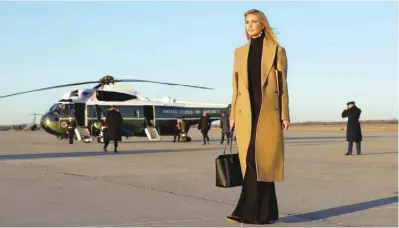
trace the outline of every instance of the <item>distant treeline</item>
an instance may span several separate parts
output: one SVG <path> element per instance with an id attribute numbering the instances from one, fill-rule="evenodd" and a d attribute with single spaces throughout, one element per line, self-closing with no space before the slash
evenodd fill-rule
<path id="1" fill-rule="evenodd" d="M 28 125 L 24 124 L 19 124 L 21 125 L 0 125 L 0 131 L 16 130 L 22 130 Z"/>
<path id="2" fill-rule="evenodd" d="M 305 122 L 295 122 L 291 124 L 294 125 L 340 125 L 345 124 L 348 122 L 346 121 L 336 121 L 332 122 L 314 121 L 307 121 Z M 363 120 L 359 122 L 362 124 L 398 124 L 398 120 L 397 119 L 393 119 L 391 120 Z"/>
<path id="3" fill-rule="evenodd" d="M 321 121 L 307 121 L 303 122 L 294 122 L 290 124 L 293 125 L 346 125 L 347 123 L 347 121 L 333 121 L 329 122 Z M 394 119 L 390 120 L 363 120 L 359 122 L 362 124 L 398 124 L 398 119 Z M 219 124 L 215 124 L 214 126 L 219 126 Z"/>
<path id="4" fill-rule="evenodd" d="M 329 122 L 319 121 L 307 121 L 305 122 L 294 122 L 290 124 L 293 125 L 344 125 L 348 122 L 345 121 L 333 122 L 334 121 Z M 393 119 L 391 120 L 364 120 L 360 121 L 362 125 L 363 124 L 398 124 L 398 119 Z M 0 125 L 0 131 L 15 130 L 23 130 L 26 126 L 26 124 L 21 124 L 19 125 Z M 214 127 L 219 127 L 218 121 L 217 120 L 217 124 L 213 124 Z M 197 127 L 197 125 L 195 125 L 191 127 Z"/>
<path id="5" fill-rule="evenodd" d="M 31 128 L 29 127 L 28 129 L 24 129 L 27 127 L 27 124 L 21 124 L 17 125 L 0 125 L 0 131 L 8 131 L 13 130 L 17 131 L 24 130 L 28 130 Z M 41 126 L 39 125 L 37 125 L 36 131 L 41 130 Z"/>

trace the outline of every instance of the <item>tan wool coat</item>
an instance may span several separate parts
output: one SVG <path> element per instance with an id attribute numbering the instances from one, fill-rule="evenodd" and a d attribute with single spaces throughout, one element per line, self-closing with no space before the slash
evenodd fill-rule
<path id="1" fill-rule="evenodd" d="M 265 38 L 263 46 L 261 70 L 262 96 L 262 102 L 256 132 L 255 147 L 257 174 L 257 180 L 265 182 L 280 182 L 284 180 L 284 140 L 282 126 L 282 120 L 290 120 L 289 107 L 289 101 L 287 81 L 287 56 L 284 48 L 273 41 L 269 39 Z M 248 85 L 247 61 L 249 49 L 249 44 L 245 45 L 235 49 L 234 58 L 233 83 L 233 91 L 230 118 L 235 124 L 235 131 L 240 162 L 243 176 L 245 176 L 246 168 L 246 157 L 251 135 L 251 106 Z M 275 79 L 279 76 L 279 80 Z"/>

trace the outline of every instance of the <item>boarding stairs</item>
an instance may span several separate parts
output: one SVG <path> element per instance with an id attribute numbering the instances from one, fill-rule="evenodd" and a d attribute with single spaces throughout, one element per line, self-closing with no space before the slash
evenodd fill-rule
<path id="1" fill-rule="evenodd" d="M 145 128 L 145 132 L 149 140 L 154 141 L 159 141 L 160 139 L 160 137 L 156 128 L 154 127 L 148 126 Z"/>
<path id="2" fill-rule="evenodd" d="M 79 141 L 87 142 L 91 142 L 93 139 L 87 127 L 83 126 L 77 126 L 74 131 L 76 136 Z"/>

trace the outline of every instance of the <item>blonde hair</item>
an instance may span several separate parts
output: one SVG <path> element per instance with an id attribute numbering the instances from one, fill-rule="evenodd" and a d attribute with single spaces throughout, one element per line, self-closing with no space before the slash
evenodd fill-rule
<path id="1" fill-rule="evenodd" d="M 263 32 L 265 33 L 265 37 L 272 40 L 273 41 L 278 44 L 280 43 L 278 38 L 271 27 L 266 16 L 262 11 L 255 9 L 250 9 L 244 13 L 244 20 L 246 20 L 246 17 L 251 14 L 257 15 L 260 21 L 260 22 L 264 27 Z M 246 30 L 245 29 L 245 33 L 248 41 L 251 41 L 250 36 Z"/>

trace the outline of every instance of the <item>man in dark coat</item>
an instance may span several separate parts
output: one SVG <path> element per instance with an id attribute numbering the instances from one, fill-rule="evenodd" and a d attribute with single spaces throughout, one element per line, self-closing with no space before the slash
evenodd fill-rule
<path id="1" fill-rule="evenodd" d="M 104 143 L 104 151 L 107 151 L 107 145 L 108 147 L 110 140 L 114 141 L 114 152 L 117 153 L 118 141 L 122 141 L 121 140 L 120 128 L 123 121 L 123 118 L 120 112 L 116 109 L 114 105 L 111 105 L 110 109 L 107 111 L 105 121 Z"/>
<path id="2" fill-rule="evenodd" d="M 204 112 L 200 119 L 198 127 L 199 131 L 200 129 L 203 136 L 203 145 L 205 145 L 207 141 L 208 143 L 208 145 L 210 140 L 208 134 L 208 133 L 210 129 L 211 125 L 211 123 L 209 115 L 208 116 L 207 112 Z"/>
<path id="3" fill-rule="evenodd" d="M 361 149 L 362 133 L 360 124 L 359 120 L 361 113 L 361 109 L 360 109 L 354 104 L 356 103 L 352 101 L 347 103 L 347 109 L 342 112 L 342 118 L 348 118 L 346 134 L 346 139 L 348 142 L 348 150 L 346 154 L 344 155 L 350 155 L 352 154 L 353 144 L 355 141 L 356 145 L 357 155 L 361 155 Z"/>
<path id="4" fill-rule="evenodd" d="M 230 142 L 230 128 L 229 117 L 224 113 L 226 112 L 222 112 L 221 118 L 220 121 L 220 127 L 222 131 L 221 134 L 221 140 L 220 144 L 223 144 L 225 136 L 226 136 L 227 140 L 227 144 L 231 143 Z"/>
<path id="5" fill-rule="evenodd" d="M 69 122 L 67 122 L 67 131 L 69 142 L 69 144 L 73 144 L 74 136 L 74 131 L 76 127 L 76 123 L 74 119 L 71 116 L 69 119 Z"/>

